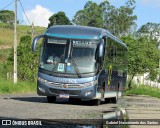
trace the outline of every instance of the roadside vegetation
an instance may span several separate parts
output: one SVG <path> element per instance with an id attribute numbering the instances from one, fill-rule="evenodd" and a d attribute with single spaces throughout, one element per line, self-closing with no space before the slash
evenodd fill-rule
<path id="1" fill-rule="evenodd" d="M 146 95 L 154 97 L 160 98 L 160 89 L 156 87 L 153 87 L 145 85 L 133 85 L 132 89 L 128 89 L 126 90 L 125 95 Z"/>
<path id="2" fill-rule="evenodd" d="M 9 25 L 5 23 L 1 23 L 0 21 L 0 34 L 1 32 L 0 37 L 0 45 L 10 45 L 8 46 L 13 47 L 13 39 L 14 35 L 13 32 L 14 34 L 14 29 L 9 27 Z M 18 33 L 17 37 L 18 43 L 20 42 L 20 38 L 23 36 L 27 35 L 31 35 L 31 28 L 32 30 L 31 26 L 23 25 L 17 25 L 17 35 Z M 46 28 L 44 27 L 34 27 L 34 36 L 35 36 L 44 32 Z"/>
<path id="3" fill-rule="evenodd" d="M 36 93 L 36 84 L 34 81 L 33 83 L 31 82 L 19 81 L 15 86 L 12 81 L 3 79 L 4 78 L 0 78 L 0 94 L 13 94 L 17 93 L 15 94 L 28 93 Z"/>
<path id="4" fill-rule="evenodd" d="M 37 69 L 38 63 L 39 49 L 38 51 L 33 53 L 31 49 L 31 37 L 28 35 L 24 36 L 23 35 L 20 39 L 20 42 L 17 48 L 17 62 L 18 68 L 17 66 L 18 75 L 18 79 L 21 81 L 31 82 L 35 82 L 37 77 Z M 0 71 L 1 77 L 7 80 L 13 80 L 13 68 L 14 62 L 13 49 L 12 47 L 6 55 L 3 55 L 6 53 L 2 52 L 6 50 L 7 49 L 3 49 L 0 55 L 2 54 L 3 57 L 0 56 L 4 61 L 0 61 L 2 64 L 0 66 Z"/>
<path id="5" fill-rule="evenodd" d="M 12 49 L 0 49 L 0 65 L 4 63 L 7 59 L 11 50 Z"/>

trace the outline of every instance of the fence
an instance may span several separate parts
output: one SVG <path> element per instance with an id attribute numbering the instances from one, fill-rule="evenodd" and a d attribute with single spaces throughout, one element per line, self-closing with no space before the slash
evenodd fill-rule
<path id="1" fill-rule="evenodd" d="M 153 87 L 160 88 L 160 83 L 157 81 L 160 80 L 160 76 L 158 76 L 156 81 L 150 81 L 152 80 L 148 79 L 148 75 L 150 74 L 146 73 L 142 75 L 138 75 L 133 78 L 133 80 L 135 84 L 144 84 L 144 85 Z"/>

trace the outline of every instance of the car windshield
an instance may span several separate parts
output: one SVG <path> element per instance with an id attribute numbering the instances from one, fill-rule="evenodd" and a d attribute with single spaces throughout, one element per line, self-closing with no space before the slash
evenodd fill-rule
<path id="1" fill-rule="evenodd" d="M 80 74 L 84 74 L 96 72 L 95 71 L 96 66 L 95 68 L 96 63 L 95 58 L 95 54 L 98 43 L 98 40 L 78 40 L 50 38 L 45 38 L 43 42 L 40 56 L 40 60 L 39 67 L 52 73 L 59 73 L 77 75 L 78 73 Z"/>

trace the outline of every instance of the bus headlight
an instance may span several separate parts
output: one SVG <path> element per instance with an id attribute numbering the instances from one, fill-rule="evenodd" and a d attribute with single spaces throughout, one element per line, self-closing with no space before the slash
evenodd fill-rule
<path id="1" fill-rule="evenodd" d="M 87 91 L 85 94 L 85 96 L 87 96 L 91 94 L 93 92 L 91 91 Z"/>
<path id="2" fill-rule="evenodd" d="M 44 89 L 40 87 L 37 88 L 42 92 L 45 93 L 45 89 Z"/>
<path id="3" fill-rule="evenodd" d="M 42 82 L 43 83 L 48 83 L 48 81 L 39 77 L 38 76 L 38 81 Z"/>
<path id="4" fill-rule="evenodd" d="M 96 81 L 93 81 L 86 83 L 83 84 L 84 87 L 90 86 L 94 85 L 98 83 L 98 80 L 94 80 Z"/>

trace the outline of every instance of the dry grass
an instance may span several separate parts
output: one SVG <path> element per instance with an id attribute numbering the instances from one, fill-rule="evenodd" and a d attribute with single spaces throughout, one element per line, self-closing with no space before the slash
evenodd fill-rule
<path id="1" fill-rule="evenodd" d="M 7 28 L 7 25 L 3 23 L 0 23 L 0 34 L 1 32 L 0 37 L 0 45 L 4 45 L 2 46 L 6 45 L 11 47 L 13 46 L 14 38 L 14 32 L 13 28 L 11 29 L 12 28 Z M 17 27 L 17 31 L 18 43 L 20 42 L 20 38 L 25 35 L 31 35 L 31 26 L 22 25 L 18 25 Z M 34 27 L 35 30 L 33 31 L 35 31 L 34 36 L 37 36 L 39 34 L 45 33 L 44 32 L 46 28 L 42 27 Z"/>
<path id="2" fill-rule="evenodd" d="M 1 32 L 0 37 L 0 45 L 12 45 L 13 43 L 13 30 L 10 29 L 0 28 L 0 34 Z"/>

